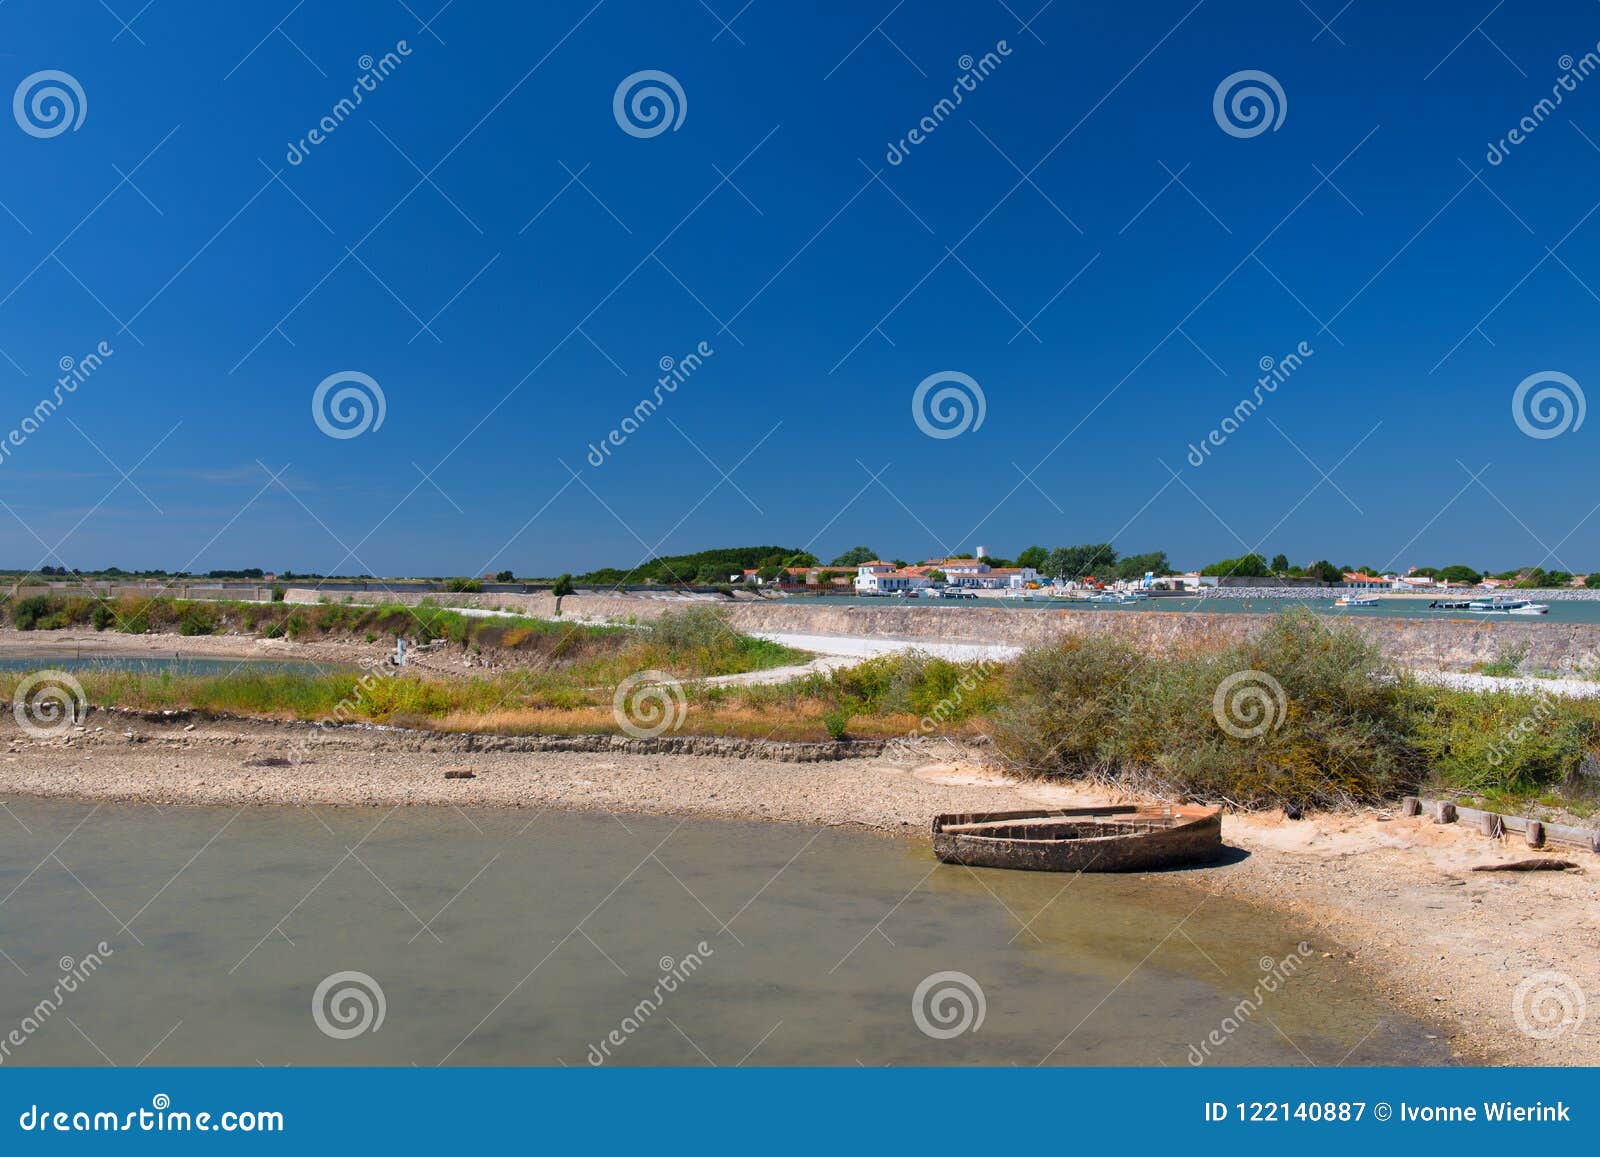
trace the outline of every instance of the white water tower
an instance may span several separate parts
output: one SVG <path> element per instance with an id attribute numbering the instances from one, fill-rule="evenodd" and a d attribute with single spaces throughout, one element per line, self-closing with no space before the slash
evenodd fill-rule
<path id="1" fill-rule="evenodd" d="M 986 547 L 980 544 L 976 549 L 976 557 L 979 559 L 984 559 L 988 557 L 988 552 Z"/>

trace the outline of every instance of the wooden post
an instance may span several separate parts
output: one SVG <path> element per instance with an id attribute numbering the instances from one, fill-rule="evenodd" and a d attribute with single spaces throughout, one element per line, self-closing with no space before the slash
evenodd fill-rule
<path id="1" fill-rule="evenodd" d="M 1450 801 L 1438 801 L 1435 810 L 1434 822 L 1440 824 L 1446 824 L 1455 823 L 1457 816 L 1456 805 Z"/>
<path id="2" fill-rule="evenodd" d="M 1405 796 L 1402 801 L 1401 811 L 1403 816 L 1416 816 L 1420 814 L 1421 810 L 1421 803 L 1417 796 Z"/>
<path id="3" fill-rule="evenodd" d="M 1482 834 L 1491 838 L 1499 838 L 1505 833 L 1501 817 L 1495 813 L 1485 813 L 1480 822 Z"/>
<path id="4" fill-rule="evenodd" d="M 1544 825 L 1539 821 L 1530 819 L 1527 823 L 1526 832 L 1526 840 L 1529 847 L 1534 848 L 1542 847 L 1545 841 Z"/>

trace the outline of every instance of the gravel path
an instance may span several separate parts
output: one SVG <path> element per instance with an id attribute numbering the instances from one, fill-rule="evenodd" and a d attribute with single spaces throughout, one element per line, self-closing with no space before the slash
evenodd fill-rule
<path id="1" fill-rule="evenodd" d="M 1501 677 L 1467 673 L 1432 671 L 1417 671 L 1413 673 L 1419 681 L 1427 684 L 1476 691 L 1511 691 L 1538 696 L 1547 694 L 1560 697 L 1581 698 L 1600 698 L 1600 683 L 1567 679 L 1546 679 L 1523 677 Z"/>

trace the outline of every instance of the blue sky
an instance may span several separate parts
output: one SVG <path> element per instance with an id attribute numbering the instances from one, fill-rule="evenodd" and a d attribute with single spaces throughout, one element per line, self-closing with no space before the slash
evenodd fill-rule
<path id="1" fill-rule="evenodd" d="M 266 5 L 17 0 L 0 7 L 0 89 L 48 69 L 71 75 L 86 106 L 74 130 L 0 118 L 0 441 L 53 393 L 59 363 L 107 343 L 113 354 L 0 459 L 0 557 L 8 566 L 245 567 L 407 574 L 574 571 L 708 546 L 781 541 L 829 556 L 861 542 L 898 557 L 1107 539 L 1194 566 L 1250 549 L 1359 564 L 1600 565 L 1593 471 L 1600 418 L 1534 438 L 1514 418 L 1512 395 L 1530 374 L 1565 373 L 1569 406 L 1600 381 L 1593 335 L 1600 313 L 1600 75 L 1577 81 L 1495 165 L 1485 155 L 1600 42 L 1600 10 L 1586 0 L 1514 5 L 1206 2 L 1104 6 L 988 0 L 933 4 L 626 3 Z M 918 383 L 945 371 L 969 375 L 984 396 L 983 423 L 952 437 L 928 437 L 911 410 Z M 312 418 L 318 383 L 350 370 L 379 384 L 385 417 L 358 437 L 329 438 Z M 684 94 L 678 127 L 646 137 L 623 131 L 612 98 L 626 76 L 667 72 Z M 1212 99 L 1224 77 L 1266 72 L 1284 93 L 1276 129 L 1224 131 Z M 654 390 L 660 363 L 704 344 L 714 352 L 596 467 L 586 458 Z M 1304 343 L 1313 352 L 1195 467 L 1189 452 L 1254 392 L 1261 358 L 1280 359 Z M 897 165 L 884 158 L 987 52 L 998 61 Z M 294 165 L 286 157 L 387 51 L 399 62 Z"/>

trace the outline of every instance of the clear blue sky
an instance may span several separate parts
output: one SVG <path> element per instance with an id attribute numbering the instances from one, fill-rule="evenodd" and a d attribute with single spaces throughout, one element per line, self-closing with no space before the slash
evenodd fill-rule
<path id="1" fill-rule="evenodd" d="M 1495 166 L 1485 156 L 1600 38 L 1600 9 L 1587 0 L 1515 5 L 1165 2 L 1108 6 L 1027 0 L 856 4 L 552 2 L 533 5 L 395 2 L 222 5 L 156 0 L 14 0 L 0 8 L 0 96 L 43 69 L 70 73 L 87 103 L 77 128 L 41 137 L 0 115 L 0 441 L 52 393 L 59 363 L 108 343 L 114 354 L 0 461 L 0 557 L 5 563 L 446 573 L 574 571 L 703 547 L 765 541 L 808 546 L 825 558 L 859 542 L 896 557 L 1108 539 L 1194 566 L 1249 549 L 1358 564 L 1600 567 L 1594 472 L 1600 416 L 1552 438 L 1527 437 L 1512 416 L 1517 384 L 1545 370 L 1600 389 L 1600 75 L 1581 81 Z M 382 426 L 345 440 L 322 434 L 310 409 L 318 383 L 343 370 L 371 375 L 386 401 Z M 917 384 L 943 370 L 971 375 L 986 401 L 983 424 L 953 438 L 928 438 L 912 419 Z M 685 94 L 682 123 L 653 137 L 623 132 L 612 108 L 619 82 L 641 69 L 670 73 Z M 1270 73 L 1286 97 L 1282 123 L 1253 137 L 1225 133 L 1212 109 L 1219 82 L 1244 69 Z M 587 455 L 653 389 L 662 357 L 680 358 L 704 341 L 716 352 L 596 468 Z M 1196 468 L 1188 453 L 1253 391 L 1259 365 L 1304 343 L 1315 352 Z M 410 53 L 296 165 L 285 156 L 400 40 Z M 884 157 L 1000 40 L 1010 50 L 898 165 Z"/>

